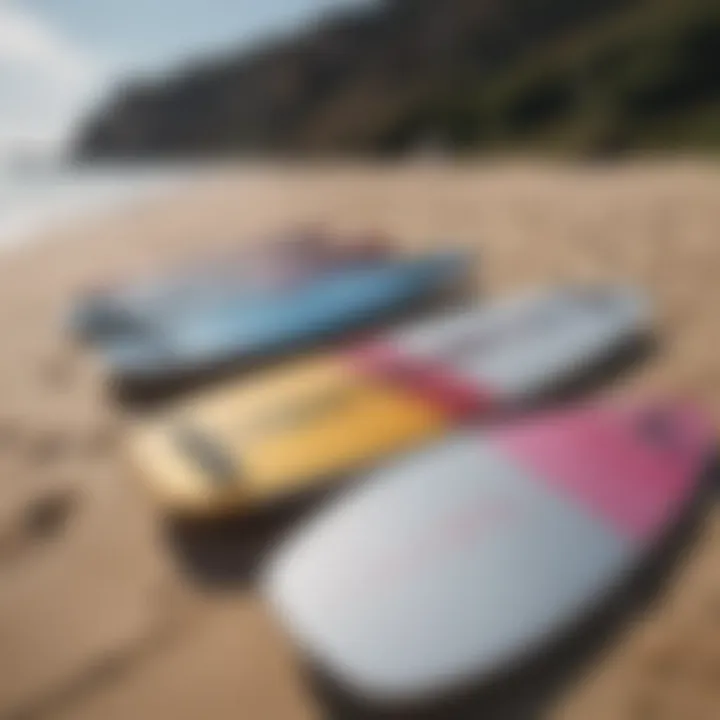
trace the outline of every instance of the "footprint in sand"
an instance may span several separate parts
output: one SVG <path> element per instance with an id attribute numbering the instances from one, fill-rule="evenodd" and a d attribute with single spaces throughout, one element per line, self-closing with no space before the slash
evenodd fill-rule
<path id="1" fill-rule="evenodd" d="M 0 525 L 0 561 L 12 560 L 39 543 L 44 543 L 58 538 L 65 530 L 72 516 L 77 509 L 78 499 L 76 492 L 68 488 L 47 493 L 31 501 L 11 518 L 7 518 Z"/>
<path id="2" fill-rule="evenodd" d="M 54 538 L 64 530 L 74 510 L 77 503 L 76 493 L 70 490 L 62 490 L 47 494 L 30 503 L 24 511 L 22 522 L 23 532 L 26 538 L 34 540 L 45 540 Z"/>

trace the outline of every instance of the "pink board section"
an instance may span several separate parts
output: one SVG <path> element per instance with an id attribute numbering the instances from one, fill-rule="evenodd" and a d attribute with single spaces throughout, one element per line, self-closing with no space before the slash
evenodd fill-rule
<path id="1" fill-rule="evenodd" d="M 406 356 L 388 344 L 367 342 L 353 349 L 347 356 L 352 365 L 360 372 L 390 383 L 409 389 L 446 413 L 454 420 L 458 421 L 480 417 L 493 411 L 498 405 L 490 389 L 459 377 L 448 367 L 440 363 Z"/>
<path id="2" fill-rule="evenodd" d="M 391 245 L 380 236 L 369 236 L 341 244 L 331 241 L 330 237 L 322 233 L 310 231 L 293 235 L 283 240 L 275 240 L 267 246 L 259 246 L 254 249 L 255 257 L 251 259 L 253 270 L 270 281 L 274 281 L 281 286 L 306 281 L 316 275 L 371 263 L 392 260 Z"/>
<path id="3" fill-rule="evenodd" d="M 650 541 L 675 519 L 692 496 L 715 444 L 711 427 L 703 417 L 686 406 L 671 404 L 661 406 L 655 404 L 630 407 L 597 406 L 550 413 L 545 416 L 505 427 L 492 434 L 504 451 L 530 469 L 554 492 L 562 494 L 611 525 L 618 532 L 635 541 Z"/>

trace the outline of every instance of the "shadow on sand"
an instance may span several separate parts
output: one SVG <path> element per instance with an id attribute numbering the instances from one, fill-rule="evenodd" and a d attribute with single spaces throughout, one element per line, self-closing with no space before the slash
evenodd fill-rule
<path id="1" fill-rule="evenodd" d="M 291 497 L 270 507 L 261 509 L 249 515 L 231 516 L 210 520 L 185 520 L 168 518 L 164 522 L 165 536 L 181 568 L 197 583 L 209 589 L 238 589 L 250 586 L 264 557 L 294 524 L 299 519 L 321 504 L 326 497 L 344 483 L 338 482 Z"/>

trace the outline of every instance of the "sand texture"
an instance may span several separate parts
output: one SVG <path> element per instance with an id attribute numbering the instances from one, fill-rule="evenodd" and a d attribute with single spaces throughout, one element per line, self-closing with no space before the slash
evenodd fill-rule
<path id="1" fill-rule="evenodd" d="M 660 347 L 643 366 L 618 378 L 611 391 L 680 393 L 700 399 L 720 422 L 720 173 L 712 165 L 678 161 L 611 166 L 572 167 L 503 163 L 461 167 L 418 165 L 399 167 L 245 167 L 176 191 L 175 195 L 59 230 L 0 259 L 0 397 L 0 718 L 118 719 L 302 720 L 321 716 L 286 645 L 247 582 L 207 585 L 189 570 L 147 499 L 128 472 L 122 453 L 123 427 L 132 413 L 109 399 L 102 372 L 90 354 L 74 346 L 62 332 L 62 319 L 78 289 L 100 277 L 144 270 L 296 224 L 319 223 L 340 231 L 378 230 L 398 238 L 407 250 L 461 243 L 478 249 L 477 276 L 489 296 L 562 280 L 630 279 L 645 286 L 657 304 Z M 682 561 L 673 565 L 665 588 L 596 654 L 582 678 L 565 686 L 538 712 L 563 720 L 711 720 L 720 718 L 720 514 L 710 511 Z"/>

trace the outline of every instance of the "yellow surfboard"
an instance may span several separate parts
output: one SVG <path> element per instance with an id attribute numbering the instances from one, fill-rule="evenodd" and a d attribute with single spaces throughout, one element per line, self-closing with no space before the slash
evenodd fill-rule
<path id="1" fill-rule="evenodd" d="M 169 510 L 180 514 L 203 515 L 249 509 L 326 481 L 443 432 L 452 423 L 455 409 L 411 378 L 412 373 L 387 373 L 388 363 L 358 362 L 359 354 L 318 357 L 248 379 L 175 410 L 163 418 L 138 429 L 130 445 L 135 466 L 160 503 Z"/>
<path id="2" fill-rule="evenodd" d="M 136 464 L 163 505 L 178 512 L 212 514 L 228 509 L 249 509 L 353 471 L 440 434 L 458 422 L 533 401 L 558 385 L 588 373 L 649 328 L 646 299 L 632 288 L 602 287 L 581 289 L 567 288 L 509 300 L 488 310 L 471 308 L 428 321 L 334 355 L 321 356 L 250 378 L 176 410 L 162 420 L 139 429 L 131 445 Z"/>

